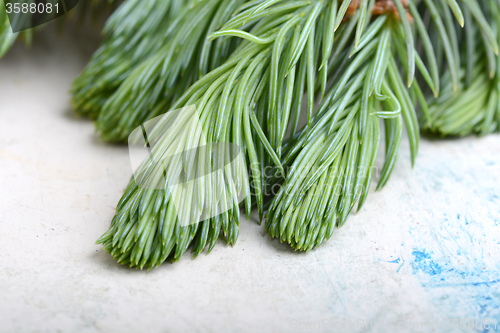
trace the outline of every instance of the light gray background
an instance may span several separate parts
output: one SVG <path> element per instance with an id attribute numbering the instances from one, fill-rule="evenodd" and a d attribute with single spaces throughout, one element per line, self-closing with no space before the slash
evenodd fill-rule
<path id="1" fill-rule="evenodd" d="M 336 329 L 335 325 L 347 321 L 364 324 L 368 321 L 383 325 L 409 322 L 412 329 L 373 329 L 369 332 L 428 332 L 429 322 L 440 324 L 435 332 L 476 331 L 467 329 L 447 330 L 447 319 L 499 319 L 500 243 L 500 136 L 439 141 L 422 140 L 417 166 L 411 170 L 407 141 L 402 146 L 400 159 L 388 184 L 382 191 L 372 194 L 361 211 L 350 218 L 328 243 L 307 254 L 294 252 L 286 245 L 268 238 L 262 226 L 242 220 L 239 241 L 233 249 L 220 242 L 209 256 L 202 255 L 194 261 L 189 253 L 177 264 L 166 264 L 150 272 L 121 267 L 94 242 L 108 228 L 115 206 L 128 182 L 131 171 L 126 147 L 104 144 L 96 137 L 92 122 L 75 117 L 70 108 L 68 91 L 71 81 L 83 67 L 96 44 L 82 32 L 60 37 L 47 32 L 35 36 L 35 45 L 29 50 L 19 43 L 0 63 L 0 332 L 283 332 L 366 331 L 365 326 Z"/>

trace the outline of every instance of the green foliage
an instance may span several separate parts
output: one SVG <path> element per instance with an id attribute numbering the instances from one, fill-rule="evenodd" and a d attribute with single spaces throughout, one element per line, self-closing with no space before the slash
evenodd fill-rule
<path id="1" fill-rule="evenodd" d="M 442 80 L 443 84 L 442 93 L 439 97 L 431 100 L 429 110 L 431 117 L 430 122 L 424 125 L 424 130 L 442 136 L 465 136 L 474 133 L 481 135 L 486 135 L 500 130 L 500 58 L 495 55 L 497 51 L 496 46 L 500 41 L 500 3 L 493 1 L 481 1 L 477 3 L 469 3 L 464 9 L 465 27 L 464 31 L 456 29 L 457 38 L 466 42 L 460 45 L 456 54 L 461 58 L 460 67 L 455 75 L 461 78 L 458 84 L 458 93 L 454 93 L 450 83 L 451 70 L 449 68 L 444 72 Z M 487 13 L 487 18 L 475 19 L 477 12 Z"/>
<path id="2" fill-rule="evenodd" d="M 154 54 L 170 40 L 178 25 L 180 18 L 186 15 L 189 8 L 195 1 L 191 0 L 164 0 L 160 1 L 126 1 L 118 8 L 108 20 L 104 29 L 105 39 L 84 70 L 74 81 L 71 91 L 73 95 L 72 102 L 74 109 L 80 114 L 95 119 L 99 116 L 106 101 L 111 98 L 121 85 L 131 74 L 136 67 Z"/>
<path id="3" fill-rule="evenodd" d="M 474 131 L 485 134 L 498 128 L 498 62 L 498 4 L 484 0 L 427 0 L 406 2 L 394 0 L 395 10 L 372 17 L 375 0 L 362 1 L 352 17 L 346 16 L 352 1 L 322 0 L 202 0 L 180 12 L 166 27 L 155 26 L 154 31 L 167 30 L 166 34 L 143 32 L 142 38 L 155 38 L 154 51 L 145 52 L 138 40 L 125 52 L 111 46 L 121 40 L 120 22 L 110 23 L 108 38 L 74 86 L 75 102 L 83 111 L 97 117 L 97 127 L 104 141 L 124 141 L 133 129 L 148 120 L 169 111 L 195 104 L 209 143 L 232 142 L 241 148 L 252 179 L 242 187 L 249 189 L 243 207 L 248 215 L 255 204 L 270 235 L 288 243 L 296 250 L 309 251 L 331 237 L 336 227 L 342 226 L 356 205 L 360 210 L 367 198 L 383 129 L 385 133 L 385 161 L 378 180 L 378 190 L 387 183 L 397 161 L 404 127 L 408 133 L 412 164 L 416 161 L 419 143 L 419 123 L 428 130 L 444 134 L 464 135 Z M 213 218 L 183 226 L 178 222 L 169 191 L 140 188 L 133 178 L 118 206 L 110 228 L 99 240 L 118 262 L 140 268 L 157 266 L 169 258 L 176 260 L 191 246 L 196 257 L 207 248 L 210 253 L 221 231 L 231 245 L 238 239 L 239 207 Z M 123 18 L 131 18 L 131 26 L 140 22 L 139 8 L 130 8 L 130 13 L 121 8 Z M 299 121 L 303 103 L 307 105 L 307 124 L 300 130 Z M 277 185 L 280 191 L 269 195 L 266 189 Z M 155 147 L 152 154 L 162 155 L 161 147 Z M 268 168 L 280 176 L 268 178 Z M 493 81 L 483 79 L 488 71 Z M 483 38 L 479 41 L 473 37 L 479 33 Z M 162 15 L 170 15 L 166 6 Z M 110 71 L 104 64 L 113 64 Z M 458 43 L 464 37 L 468 43 Z"/>
<path id="4" fill-rule="evenodd" d="M 223 64 L 234 51 L 240 43 L 239 39 L 222 39 L 215 41 L 207 40 L 209 33 L 219 28 L 244 1 L 240 0 L 212 0 L 199 2 L 190 7 L 186 7 L 176 18 L 168 30 L 168 39 L 156 52 L 131 70 L 129 74 L 124 76 L 125 80 L 113 94 L 108 98 L 103 106 L 96 123 L 97 128 L 104 140 L 116 142 L 125 141 L 132 130 L 144 122 L 168 110 L 191 85 L 211 70 Z M 106 87 L 105 81 L 102 86 Z"/>
<path id="5" fill-rule="evenodd" d="M 244 205 L 248 216 L 255 201 L 261 215 L 263 214 L 263 197 L 261 177 L 261 170 L 271 164 L 281 169 L 281 164 L 264 131 L 267 116 L 262 106 L 268 103 L 271 89 L 265 89 L 269 86 L 271 62 L 273 58 L 273 42 L 279 35 L 280 29 L 288 29 L 284 23 L 291 15 L 307 20 L 307 14 L 314 13 L 314 7 L 303 1 L 290 3 L 270 10 L 240 7 L 241 14 L 233 16 L 220 31 L 226 36 L 235 34 L 239 36 L 244 35 L 249 39 L 242 42 L 225 63 L 205 75 L 188 89 L 175 103 L 171 109 L 175 109 L 190 105 L 196 105 L 203 129 L 207 136 L 207 142 L 232 142 L 240 146 L 244 154 L 244 161 L 249 163 L 253 177 L 253 187 L 249 182 L 244 186 L 248 191 Z M 177 261 L 191 244 L 196 255 L 202 252 L 207 245 L 210 251 L 222 230 L 229 244 L 234 244 L 238 236 L 239 210 L 237 206 L 231 210 L 214 218 L 182 227 L 174 213 L 162 218 L 161 212 L 167 211 L 172 205 L 168 191 L 141 189 L 132 181 L 127 192 L 120 202 L 110 230 L 99 240 L 111 254 L 121 262 L 142 268 L 161 264 L 170 255 Z M 153 246 L 151 251 L 144 251 L 140 240 L 150 236 L 152 244 L 168 244 Z M 161 231 L 171 228 L 177 232 L 167 234 L 167 238 L 162 241 Z M 295 42 L 287 45 L 298 46 L 300 38 L 298 30 L 294 29 Z M 248 29 L 243 35 L 237 28 L 241 26 L 241 21 L 246 22 Z M 281 59 L 288 64 L 292 58 L 289 51 L 287 56 Z M 277 121 L 273 121 L 279 133 L 283 132 Z M 145 222 L 151 227 L 139 228 Z M 227 43 L 231 43 L 232 38 L 224 37 Z M 291 80 L 293 69 L 286 80 Z M 256 40 L 266 41 L 262 43 L 255 43 Z M 141 219 L 144 213 L 147 218 Z M 153 204 L 154 197 L 157 203 Z"/>
<path id="6" fill-rule="evenodd" d="M 335 227 L 343 225 L 358 200 L 360 209 L 367 197 L 379 147 L 381 128 L 379 119 L 383 119 L 386 135 L 386 158 L 380 176 L 378 189 L 383 187 L 391 174 L 398 156 L 403 130 L 403 118 L 406 123 L 413 162 L 418 150 L 419 133 L 414 104 L 398 70 L 397 62 L 403 65 L 405 72 L 412 72 L 406 61 L 405 39 L 393 17 L 382 16 L 374 20 L 360 39 L 356 50 L 356 40 L 340 54 L 340 58 L 356 53 L 349 61 L 335 69 L 332 89 L 326 95 L 312 123 L 288 142 L 283 157 L 283 165 L 289 172 L 283 185 L 272 201 L 266 217 L 266 228 L 272 236 L 288 243 L 297 250 L 310 250 L 331 237 Z M 413 88 L 420 90 L 419 83 L 413 82 Z M 419 69 L 428 72 L 422 63 Z M 349 29 L 342 33 L 350 34 Z"/>

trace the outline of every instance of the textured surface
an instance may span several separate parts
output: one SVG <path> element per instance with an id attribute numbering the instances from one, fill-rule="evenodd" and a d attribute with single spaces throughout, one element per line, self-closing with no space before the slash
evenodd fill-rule
<path id="1" fill-rule="evenodd" d="M 366 331 L 367 320 L 376 325 L 375 332 L 395 331 L 410 332 L 428 331 L 438 325 L 436 332 L 447 332 L 447 319 L 500 319 L 500 136 L 440 141 L 423 140 L 416 168 L 410 169 L 408 146 L 405 141 L 395 173 L 384 190 L 370 196 L 362 211 L 352 216 L 327 244 L 307 254 L 294 252 L 287 246 L 269 238 L 256 222 L 242 222 L 239 240 L 234 249 L 219 243 L 209 256 L 202 255 L 193 261 L 188 254 L 177 265 L 166 264 L 151 272 L 131 270 L 117 264 L 93 242 L 107 229 L 116 204 L 131 174 L 126 147 L 101 144 L 96 137 L 91 122 L 74 118 L 70 110 L 67 90 L 72 79 L 82 67 L 95 44 L 75 36 L 53 39 L 42 36 L 29 51 L 18 45 L 0 63 L 0 300 L 0 332 L 141 332 L 247 332 Z M 453 331 L 486 331 L 481 329 L 459 328 Z M 386 328 L 399 323 L 407 329 Z"/>

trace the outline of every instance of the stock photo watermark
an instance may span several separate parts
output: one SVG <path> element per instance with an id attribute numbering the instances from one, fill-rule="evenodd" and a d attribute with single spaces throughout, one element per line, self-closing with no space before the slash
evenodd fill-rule
<path id="1" fill-rule="evenodd" d="M 249 193 L 247 171 L 240 149 L 237 145 L 227 142 L 207 142 L 206 136 L 195 106 L 191 105 L 181 109 L 171 111 L 161 116 L 152 119 L 134 130 L 129 137 L 129 153 L 135 181 L 139 187 L 148 190 L 161 190 L 166 191 L 167 197 L 173 200 L 177 216 L 182 226 L 193 224 L 224 213 L 238 206 Z"/>
<path id="2" fill-rule="evenodd" d="M 135 129 L 128 138 L 129 152 L 134 179 L 138 187 L 148 191 L 165 191 L 167 198 L 173 200 L 176 214 L 182 226 L 196 223 L 221 214 L 239 206 L 247 196 L 256 195 L 266 197 L 275 196 L 282 191 L 286 196 L 292 194 L 302 197 L 309 193 L 319 196 L 328 191 L 332 184 L 320 181 L 310 181 L 307 186 L 303 186 L 297 191 L 284 181 L 293 173 L 296 178 L 309 180 L 316 175 L 333 170 L 340 179 L 333 187 L 334 192 L 342 192 L 344 197 L 358 195 L 366 190 L 362 182 L 355 181 L 372 174 L 375 179 L 381 177 L 377 166 L 366 170 L 361 167 L 356 168 L 349 179 L 340 167 L 336 171 L 332 165 L 329 169 L 322 166 L 310 166 L 306 169 L 294 169 L 293 165 L 281 170 L 275 166 L 267 166 L 251 164 L 247 166 L 242 150 L 238 145 L 230 142 L 211 142 L 207 140 L 209 127 L 205 128 L 194 104 L 183 108 L 171 111 L 148 121 Z"/>
<path id="3" fill-rule="evenodd" d="M 271 166 L 265 166 L 261 172 L 256 175 L 249 175 L 250 179 L 250 187 L 256 191 L 260 190 L 255 184 L 255 177 L 261 177 L 263 184 L 262 191 L 264 196 L 275 196 L 282 190 L 287 191 L 287 195 L 289 188 L 283 188 L 283 181 L 290 175 L 292 167 L 288 166 L 284 168 L 285 176 L 278 168 Z M 362 167 L 356 167 L 355 177 L 361 177 L 366 174 L 371 174 L 373 179 L 377 180 L 380 179 L 380 169 L 376 166 L 369 168 Z M 343 183 L 336 185 L 337 189 L 340 187 L 345 190 L 347 195 L 356 193 L 359 191 L 364 191 L 364 185 L 360 184 L 356 186 L 353 182 Z M 314 182 L 309 188 L 302 188 L 298 194 L 304 195 L 307 191 L 313 190 L 321 192 L 326 190 L 329 185 L 328 183 Z M 299 172 L 301 178 L 310 178 L 320 167 L 312 167 L 306 172 L 297 171 Z M 346 175 L 340 173 L 341 169 L 337 170 L 342 178 Z"/>
<path id="4" fill-rule="evenodd" d="M 349 332 L 354 330 L 359 331 L 377 331 L 381 330 L 393 332 L 410 330 L 414 331 L 431 332 L 454 331 L 459 329 L 463 331 L 472 331 L 483 330 L 486 332 L 493 332 L 498 330 L 497 319 L 453 319 L 421 321 L 413 321 L 409 320 L 403 321 L 377 321 L 358 318 L 356 319 L 342 320 L 328 319 L 324 319 L 307 322 L 303 322 L 298 320 L 291 320 L 288 328 L 292 331 L 344 331 Z"/>
<path id="5" fill-rule="evenodd" d="M 12 31 L 14 33 L 33 28 L 39 26 L 62 16 L 77 6 L 80 0 L 2 0 L 4 3 L 5 10 L 9 19 Z"/>

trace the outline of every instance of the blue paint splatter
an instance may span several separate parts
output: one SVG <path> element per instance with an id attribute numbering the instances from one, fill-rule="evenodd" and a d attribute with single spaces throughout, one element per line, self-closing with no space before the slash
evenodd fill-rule
<path id="1" fill-rule="evenodd" d="M 458 264 L 452 260 L 450 256 L 440 254 L 436 254 L 432 251 L 421 247 L 415 247 L 412 251 L 413 260 L 410 265 L 413 269 L 413 273 L 419 276 L 423 286 L 432 290 L 434 295 L 439 295 L 440 300 L 447 299 L 453 310 L 462 313 L 463 316 L 468 315 L 478 319 L 492 319 L 497 317 L 500 312 L 500 291 L 499 287 L 500 283 L 500 275 L 498 271 L 492 271 L 484 268 L 482 263 L 478 262 L 476 258 L 469 258 L 471 261 L 466 264 Z M 454 307 L 465 300 L 469 300 L 470 308 L 468 309 Z M 457 255 L 463 259 L 468 258 L 461 251 L 457 251 Z"/>
<path id="2" fill-rule="evenodd" d="M 450 164 L 439 169 L 445 171 L 447 177 L 455 182 L 451 188 L 448 184 L 441 189 L 436 178 L 442 178 L 442 172 L 431 170 L 427 174 L 431 179 L 422 186 L 425 190 L 434 188 L 444 193 L 433 193 L 439 205 L 424 206 L 416 223 L 408 223 L 404 240 L 404 246 L 399 250 L 401 261 L 408 263 L 402 273 L 411 272 L 420 282 L 437 313 L 446 318 L 467 318 L 479 320 L 492 319 L 500 320 L 500 236 L 500 190 L 494 176 L 490 172 L 478 173 L 468 173 L 466 168 L 460 169 Z M 490 167 L 500 163 L 487 159 L 484 163 Z M 482 332 L 483 328 L 476 327 L 470 332 Z M 468 191 L 458 194 L 458 190 Z"/>
<path id="3" fill-rule="evenodd" d="M 397 264 L 401 263 L 398 268 L 396 272 L 399 272 L 401 268 L 404 264 L 404 260 L 400 259 L 402 258 L 398 258 L 390 261 L 386 260 L 378 259 L 378 261 L 380 261 L 388 263 L 393 263 Z M 403 244 L 402 245 L 403 247 Z"/>
<path id="4" fill-rule="evenodd" d="M 469 270 L 460 269 L 460 267 L 454 267 L 451 262 L 447 261 L 444 257 L 438 258 L 437 260 L 432 258 L 433 251 L 428 252 L 424 249 L 419 249 L 412 252 L 414 259 L 411 264 L 413 269 L 414 275 L 421 271 L 431 278 L 425 285 L 431 287 L 468 286 L 479 286 L 483 285 L 488 286 L 492 286 L 500 282 L 500 278 L 492 279 L 490 272 L 484 271 L 480 268 Z M 457 251 L 457 255 L 461 255 L 461 251 Z M 446 283 L 441 283 L 438 281 L 449 281 Z"/>
<path id="5" fill-rule="evenodd" d="M 416 250 L 411 253 L 415 258 L 412 264 L 413 269 L 422 271 L 427 274 L 434 275 L 441 274 L 443 270 L 441 266 L 432 260 L 431 256 L 424 250 Z"/>

